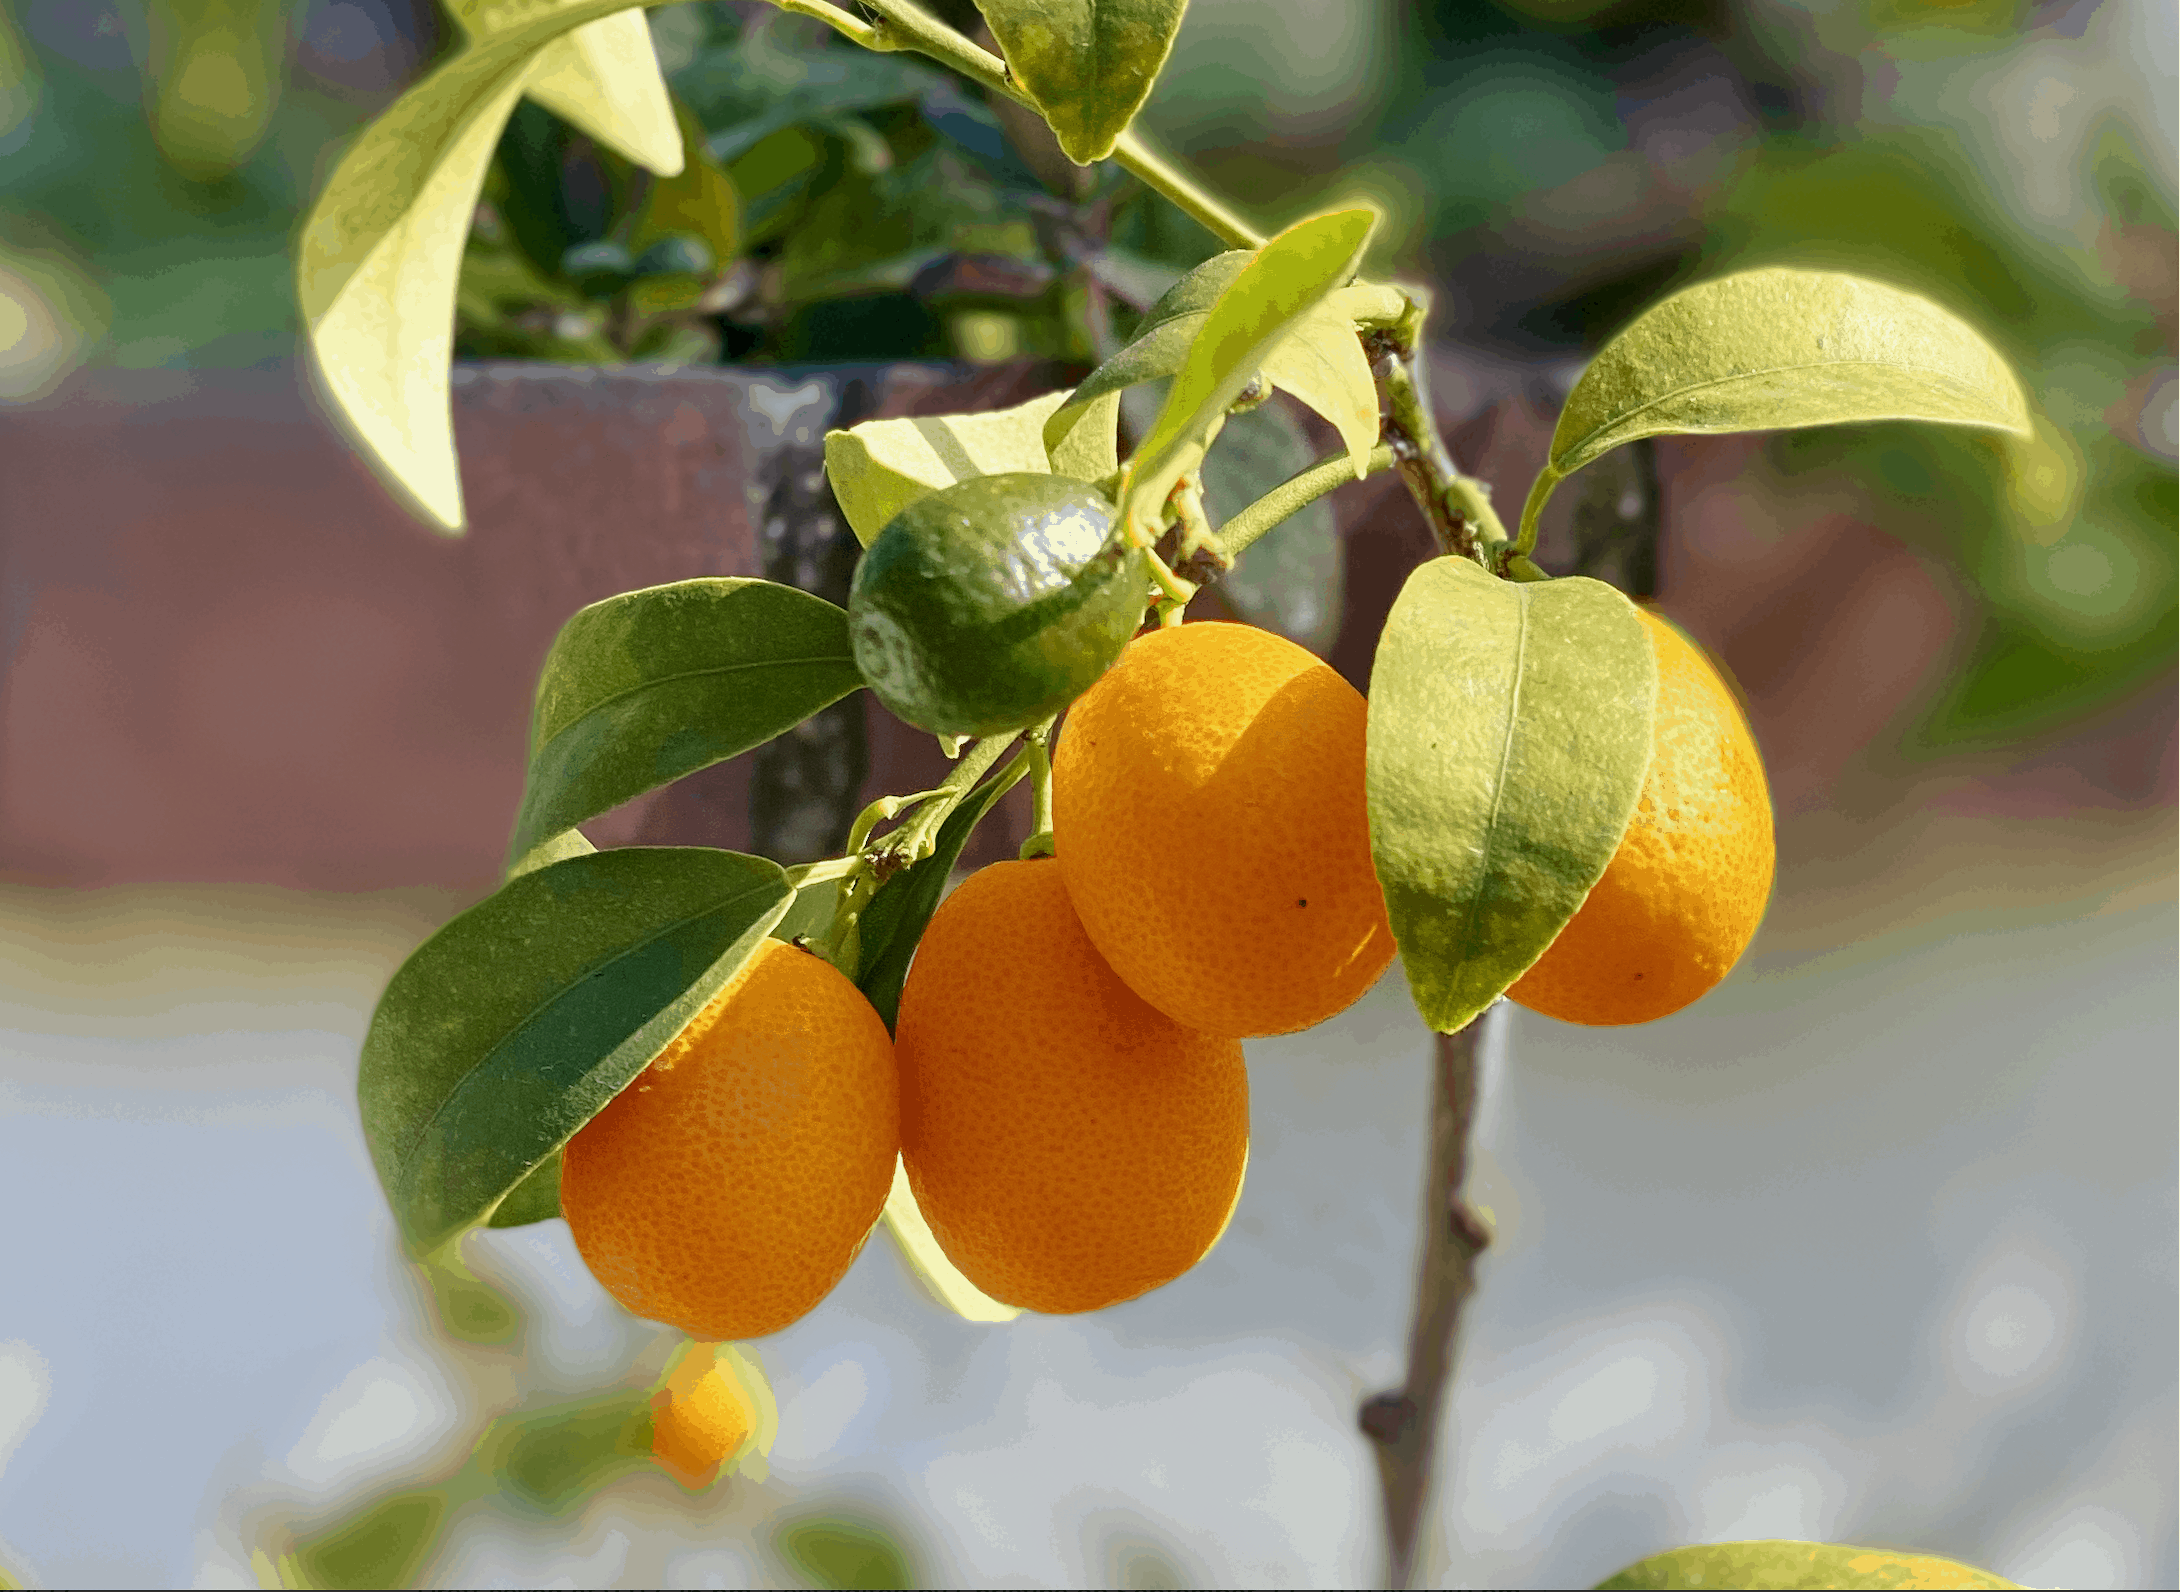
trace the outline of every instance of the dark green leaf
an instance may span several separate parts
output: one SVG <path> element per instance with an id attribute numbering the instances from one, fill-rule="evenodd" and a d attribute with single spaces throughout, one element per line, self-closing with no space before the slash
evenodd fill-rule
<path id="1" fill-rule="evenodd" d="M 358 1516 L 318 1538 L 298 1544 L 293 1559 L 307 1586 L 329 1589 L 398 1587 L 411 1584 L 429 1551 L 446 1511 L 446 1499 L 436 1491 L 421 1490 L 394 1494 L 375 1503 Z"/>
<path id="2" fill-rule="evenodd" d="M 953 868 L 973 830 L 997 800 L 1021 778 L 1025 768 L 1017 766 L 986 781 L 957 807 L 940 827 L 933 853 L 892 878 L 874 895 L 860 917 L 860 957 L 856 982 L 891 1030 L 896 1020 L 900 995 L 909 964 L 927 924 L 940 903 Z"/>
<path id="3" fill-rule="evenodd" d="M 796 588 L 754 579 L 704 578 L 626 593 L 582 609 L 562 629 L 541 670 L 532 733 L 528 780 L 509 852 L 512 863 L 562 831 L 651 789 L 764 743 L 858 687 L 843 610 Z"/>
<path id="4" fill-rule="evenodd" d="M 1606 345 L 1577 382 L 1555 426 L 1549 457 L 1523 512 L 1526 533 L 1555 484 L 1618 444 L 1649 435 L 1770 430 L 1885 419 L 1918 419 L 2030 434 L 2027 404 L 2019 380 L 2002 356 L 1969 324 L 1916 293 L 1844 273 L 1766 267 L 1686 288 L 1649 309 Z"/>
<path id="5" fill-rule="evenodd" d="M 1036 101 L 1069 158 L 1081 166 L 1107 158 L 1148 95 L 1179 29 L 1187 0 L 977 0 L 1016 82 Z"/>
<path id="6" fill-rule="evenodd" d="M 1681 1592 L 1685 1589 L 1741 1588 L 1754 1592 L 1781 1592 L 1785 1589 L 1959 1589 L 1963 1592 L 2014 1588 L 2018 1584 L 1951 1560 L 1890 1550 L 1783 1540 L 1687 1546 L 1646 1558 L 1598 1585 L 1601 1592 Z"/>
<path id="7" fill-rule="evenodd" d="M 479 1443 L 474 1457 L 482 1472 L 498 1481 L 502 1494 L 546 1514 L 561 1514 L 613 1479 L 645 1467 L 650 1450 L 652 1419 L 646 1393 L 618 1392 L 579 1403 L 506 1419 L 494 1426 Z"/>
<path id="8" fill-rule="evenodd" d="M 1232 570 L 1220 578 L 1217 590 L 1240 617 L 1322 654 L 1337 637 L 1343 608 L 1344 560 L 1330 498 L 1319 498 L 1282 522 L 1247 550 Z M 1204 500 L 1213 527 L 1218 526 L 1316 460 L 1302 427 L 1276 402 L 1231 415 L 1203 466 Z"/>
<path id="9" fill-rule="evenodd" d="M 1495 579 L 1467 560 L 1445 557 L 1424 564 L 1411 575 L 1384 628 L 1372 673 L 1367 727 L 1367 776 L 1373 858 L 1414 998 L 1431 1028 L 1452 1033 L 1482 1011 L 1550 945 L 1601 876 L 1633 816 L 1650 756 L 1657 683 L 1653 652 L 1631 603 L 1608 585 L 1579 577 L 1524 585 Z"/>
<path id="10" fill-rule="evenodd" d="M 520 876 L 440 929 L 401 966 L 380 1000 L 362 1050 L 358 1092 L 367 1143 L 404 1238 L 414 1252 L 425 1254 L 487 1215 L 637 1074 L 736 972 L 790 903 L 785 873 L 766 859 L 695 848 L 631 848 L 574 857 Z"/>
<path id="11" fill-rule="evenodd" d="M 521 1180 L 493 1210 L 486 1225 L 496 1228 L 508 1228 L 554 1219 L 560 1215 L 559 1188 L 562 1157 L 557 1149 Z"/>
<path id="12" fill-rule="evenodd" d="M 916 1583 L 906 1552 L 885 1527 L 874 1521 L 850 1517 L 818 1517 L 791 1522 L 779 1527 L 773 1546 L 805 1583 L 820 1588 L 847 1589 L 879 1589 L 911 1587 Z"/>

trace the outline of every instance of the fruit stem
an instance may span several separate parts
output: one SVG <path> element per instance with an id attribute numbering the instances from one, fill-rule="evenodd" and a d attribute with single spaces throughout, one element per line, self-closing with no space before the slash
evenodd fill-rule
<path id="1" fill-rule="evenodd" d="M 881 849 L 898 857 L 903 864 L 913 864 L 932 852 L 938 830 L 959 802 L 997 762 L 1018 737 L 1013 733 L 981 738 L 967 748 L 939 787 L 923 796 L 913 817 L 886 838 Z"/>
<path id="2" fill-rule="evenodd" d="M 1438 429 L 1428 394 L 1422 331 L 1428 303 L 1405 289 L 1406 309 L 1393 324 L 1373 326 L 1362 333 L 1366 352 L 1383 385 L 1388 405 L 1381 431 L 1402 477 L 1444 553 L 1472 559 L 1494 574 L 1503 573 L 1503 558 L 1510 539 L 1490 503 L 1488 484 L 1461 474 Z"/>
<path id="3" fill-rule="evenodd" d="M 1234 516 L 1219 530 L 1219 542 L 1229 559 L 1237 557 L 1256 540 L 1307 505 L 1345 483 L 1356 478 L 1350 456 L 1344 453 L 1321 461 L 1296 474 Z M 1373 474 L 1393 466 L 1396 457 L 1391 445 L 1381 444 L 1369 455 L 1365 474 Z"/>
<path id="4" fill-rule="evenodd" d="M 1033 806 L 1032 833 L 1017 853 L 1022 860 L 1052 854 L 1053 809 L 1052 794 L 1052 767 L 1049 746 L 1054 720 L 1047 720 L 1026 733 L 1026 753 L 1032 780 Z"/>
<path id="5" fill-rule="evenodd" d="M 965 75 L 989 90 L 1043 115 L 1042 108 L 1013 79 L 1005 62 L 907 0 L 862 0 L 867 10 L 877 13 L 877 20 L 867 23 L 822 0 L 771 0 L 781 9 L 818 18 L 857 44 L 879 52 L 909 50 L 923 54 Z M 1121 134 L 1110 157 L 1234 249 L 1261 248 L 1266 238 L 1152 147 L 1133 129 Z"/>
<path id="6" fill-rule="evenodd" d="M 1491 1240 L 1490 1229 L 1462 1197 L 1484 1047 L 1502 1047 L 1508 1015 L 1503 999 L 1457 1033 L 1436 1035 L 1428 1169 L 1424 1190 L 1422 1235 L 1405 1386 L 1364 1401 L 1358 1419 L 1378 1459 L 1388 1543 L 1387 1587 L 1412 1586 L 1462 1309 L 1475 1289 L 1475 1261 Z"/>

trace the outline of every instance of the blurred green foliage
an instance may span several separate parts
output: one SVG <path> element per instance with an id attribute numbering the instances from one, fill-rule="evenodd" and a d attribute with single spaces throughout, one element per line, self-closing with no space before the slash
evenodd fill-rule
<path id="1" fill-rule="evenodd" d="M 906 1588 L 918 1584 L 913 1568 L 896 1534 L 879 1521 L 856 1513 L 839 1512 L 793 1520 L 779 1527 L 773 1538 L 773 1548 L 803 1583 L 812 1587 L 837 1589 Z"/>
<path id="2" fill-rule="evenodd" d="M 1524 358 L 1579 358 L 1661 292 L 1706 274 L 1791 259 L 1866 271 L 1926 291 L 1982 325 L 2019 364 L 2052 428 L 2041 454 L 2009 472 L 1973 441 L 1884 427 L 1777 440 L 1771 458 L 1788 475 L 1844 471 L 1862 484 L 1886 527 L 1953 569 L 1974 600 L 1972 657 L 1912 739 L 1923 748 L 2015 742 L 2099 709 L 2169 669 L 2174 643 L 2174 194 L 2154 0 L 2062 7 L 1887 0 L 1818 9 L 1709 0 L 1524 0 L 1342 8 L 1337 29 L 1315 0 L 1198 0 L 1143 123 L 1269 221 L 1365 192 L 1393 213 L 1374 267 L 1434 281 L 1439 334 Z M 911 55 L 859 52 L 813 21 L 734 0 L 651 11 L 653 35 L 697 157 L 684 177 L 656 183 L 525 104 L 502 140 L 461 280 L 458 352 L 472 357 L 820 362 L 1035 356 L 1086 367 L 1126 337 L 1135 311 L 1215 247 L 1209 236 L 1112 167 L 1082 173 L 1001 105 Z M 0 12 L 0 403 L 40 395 L 82 360 L 128 368 L 240 366 L 289 357 L 297 328 L 288 260 L 290 230 L 346 137 L 450 46 L 433 0 L 40 0 Z M 934 0 L 952 22 L 976 25 L 969 0 Z"/>

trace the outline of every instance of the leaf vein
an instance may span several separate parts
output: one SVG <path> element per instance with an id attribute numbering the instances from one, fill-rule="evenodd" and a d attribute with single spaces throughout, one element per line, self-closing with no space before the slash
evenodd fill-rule
<path id="1" fill-rule="evenodd" d="M 1676 388 L 1597 425 L 1551 462 L 1554 468 L 1563 469 L 1565 460 L 1579 458 L 1597 437 L 1624 426 L 1649 411 L 1674 400 L 1707 389 L 1762 377 L 1811 370 L 1842 370 L 1852 368 L 1867 368 L 1895 372 L 1909 372 L 1934 378 L 1979 398 L 1984 395 L 1951 371 L 1917 365 L 1875 360 L 1821 360 L 1741 371 Z"/>
<path id="2" fill-rule="evenodd" d="M 760 890 L 744 890 L 709 907 L 663 925 L 658 930 L 624 946 L 559 987 L 523 1015 L 470 1068 L 418 1128 L 405 1149 L 395 1156 L 395 1176 L 405 1196 L 413 1192 L 415 1157 L 448 1109 L 468 1092 L 468 1085 L 503 1053 L 512 1040 L 525 1032 L 534 1022 L 581 983 L 651 945 L 705 919 L 721 915 Z"/>

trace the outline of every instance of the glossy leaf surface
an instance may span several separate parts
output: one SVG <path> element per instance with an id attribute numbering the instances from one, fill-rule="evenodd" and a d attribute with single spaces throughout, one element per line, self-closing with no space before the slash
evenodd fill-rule
<path id="1" fill-rule="evenodd" d="M 1934 1556 L 1907 1554 L 1891 1550 L 1787 1540 L 1772 1540 L 1690 1546 L 1652 1555 L 1599 1584 L 1599 1591 L 1678 1592 L 1684 1589 L 1742 1588 L 1762 1592 L 1778 1589 L 2008 1589 L 2018 1585 L 1985 1571 Z"/>
<path id="2" fill-rule="evenodd" d="M 540 671 L 527 782 L 509 853 L 512 863 L 571 827 L 650 789 L 762 744 L 858 687 L 843 610 L 794 587 L 746 578 L 704 578 L 621 594 L 580 610 L 563 628 Z"/>
<path id="3" fill-rule="evenodd" d="M 1872 280 L 1835 272 L 1766 267 L 1687 288 L 1647 310 L 1608 344 L 1579 378 L 1555 426 L 1547 463 L 1523 512 L 1529 527 L 1555 483 L 1621 443 L 1650 435 L 1768 430 L 1893 419 L 1913 419 L 2030 433 L 2026 400 L 2019 381 L 2002 356 L 1968 323 L 1920 295 Z"/>
<path id="4" fill-rule="evenodd" d="M 1278 343 L 1351 278 L 1378 219 L 1374 210 L 1357 208 L 1305 219 L 1284 230 L 1255 253 L 1222 291 L 1191 342 L 1188 357 L 1171 384 L 1157 420 L 1131 460 L 1122 491 L 1122 509 L 1136 524 L 1154 525 L 1173 485 L 1202 459 L 1207 440 Z"/>
<path id="5" fill-rule="evenodd" d="M 1631 603 L 1611 587 L 1582 577 L 1527 584 L 1499 581 L 1468 560 L 1442 556 L 1416 569 L 1393 607 L 1379 644 L 1368 693 L 1367 772 L 1373 859 L 1414 997 L 1427 1024 L 1443 1033 L 1457 1030 L 1484 1009 L 1550 945 L 1603 873 L 1634 812 L 1650 756 L 1657 683 L 1654 655 Z"/>
<path id="6" fill-rule="evenodd" d="M 539 53 L 523 92 L 566 122 L 626 158 L 665 177 L 683 170 L 684 148 L 643 11 L 631 9 L 586 24 L 546 45 Z M 465 32 L 477 38 L 520 24 L 544 9 L 533 0 L 449 0 L 448 8 Z"/>
<path id="7" fill-rule="evenodd" d="M 1084 431 L 1048 454 L 1043 435 L 1045 421 L 1070 395 L 1060 390 L 1007 409 L 982 413 L 875 420 L 826 434 L 826 471 L 842 510 L 865 547 L 906 507 L 928 494 L 970 477 L 1020 471 L 1061 474 L 1080 481 L 1096 481 L 1118 469 L 1111 436 L 1099 440 Z"/>
<path id="8" fill-rule="evenodd" d="M 1167 291 L 1147 313 L 1132 342 L 1089 375 L 1045 424 L 1046 445 L 1058 449 L 1086 428 L 1110 433 L 1115 417 L 1114 401 L 1125 388 L 1177 375 L 1216 301 L 1254 257 L 1250 251 L 1234 250 L 1205 261 Z M 1361 471 L 1379 432 L 1377 391 L 1350 313 L 1368 303 L 1357 288 L 1342 288 L 1322 305 L 1308 312 L 1265 355 L 1260 372 L 1273 387 L 1290 392 L 1335 426 Z"/>
<path id="9" fill-rule="evenodd" d="M 495 144 L 542 48 L 585 24 L 631 9 L 629 0 L 569 0 L 482 33 L 372 122 L 347 149 L 302 227 L 298 242 L 297 290 L 313 358 L 328 395 L 375 471 L 427 521 L 444 530 L 459 531 L 464 515 L 452 430 L 449 378 L 455 295 L 464 242 Z"/>
<path id="10" fill-rule="evenodd" d="M 427 1253 L 487 1215 L 636 1075 L 737 971 L 789 903 L 785 872 L 765 859 L 697 848 L 629 848 L 575 857 L 519 877 L 433 934 L 395 973 L 374 1014 L 362 1051 L 358 1090 L 366 1138 L 404 1239 L 416 1253 Z"/>
<path id="11" fill-rule="evenodd" d="M 1169 55 L 1187 0 L 977 0 L 1014 78 L 1036 101 L 1069 158 L 1081 166 L 1107 157 L 1147 96 Z"/>

